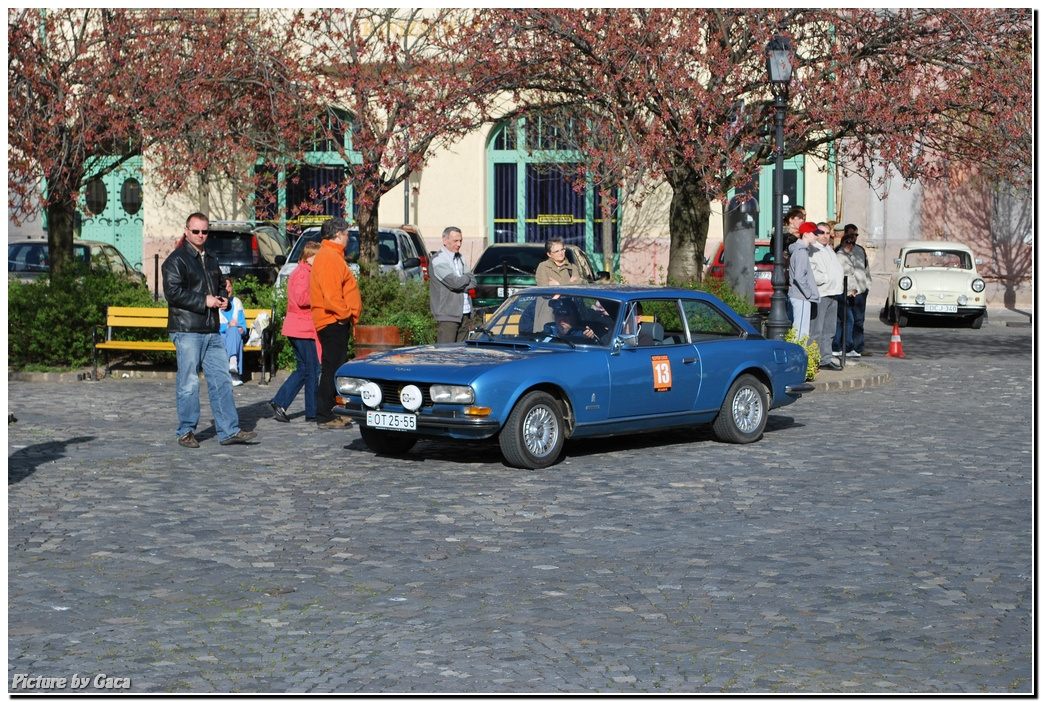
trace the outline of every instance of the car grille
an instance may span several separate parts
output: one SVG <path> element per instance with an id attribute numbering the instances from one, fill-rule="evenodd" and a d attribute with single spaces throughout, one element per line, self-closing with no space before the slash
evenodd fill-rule
<path id="1" fill-rule="evenodd" d="M 422 391 L 423 401 L 422 407 L 432 407 L 433 403 L 430 397 L 430 383 L 422 383 L 398 382 L 391 381 L 373 380 L 380 388 L 385 402 L 396 404 L 400 404 L 400 391 L 407 385 L 414 385 Z"/>

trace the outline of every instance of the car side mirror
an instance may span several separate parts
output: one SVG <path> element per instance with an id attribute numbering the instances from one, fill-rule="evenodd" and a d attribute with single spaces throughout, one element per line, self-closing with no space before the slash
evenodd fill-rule
<path id="1" fill-rule="evenodd" d="M 418 257 L 407 258 L 403 263 L 403 269 L 409 269 L 418 267 L 422 264 Z"/>
<path id="2" fill-rule="evenodd" d="M 277 255 L 274 260 L 276 266 L 282 267 L 286 263 L 287 259 L 286 255 Z"/>
<path id="3" fill-rule="evenodd" d="M 898 265 L 901 263 L 901 259 L 898 257 L 893 259 L 893 263 Z"/>
<path id="4" fill-rule="evenodd" d="M 637 335 L 633 334 L 621 334 L 614 338 L 613 346 L 613 350 L 617 352 L 623 348 L 636 348 L 638 345 Z"/>
<path id="5" fill-rule="evenodd" d="M 600 271 L 596 273 L 595 279 L 599 281 L 605 281 L 610 279 L 610 274 L 606 271 Z"/>
<path id="6" fill-rule="evenodd" d="M 973 260 L 975 260 L 975 264 L 978 266 L 983 264 L 985 260 L 981 257 L 977 257 Z"/>

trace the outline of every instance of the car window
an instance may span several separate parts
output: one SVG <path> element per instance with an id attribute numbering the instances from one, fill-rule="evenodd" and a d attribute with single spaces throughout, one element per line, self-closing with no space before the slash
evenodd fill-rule
<path id="1" fill-rule="evenodd" d="M 9 244 L 9 271 L 32 272 L 44 272 L 49 270 L 48 250 L 46 244 L 35 243 Z"/>
<path id="2" fill-rule="evenodd" d="M 951 268 L 972 269 L 971 255 L 967 252 L 940 250 L 915 250 L 907 252 L 904 261 L 904 267 L 928 267 Z"/>
<path id="3" fill-rule="evenodd" d="M 509 297 L 484 324 L 480 340 L 503 341 L 539 341 L 549 343 L 568 343 L 564 338 L 554 338 L 560 331 L 554 326 L 558 311 L 565 309 L 570 310 L 573 332 L 566 337 L 571 343 L 589 345 L 608 346 L 616 328 L 620 306 L 617 301 L 589 295 L 566 295 L 547 293 L 526 293 Z M 587 337 L 583 331 L 588 327 L 593 334 Z"/>
<path id="4" fill-rule="evenodd" d="M 743 332 L 733 321 L 717 308 L 702 300 L 682 300 L 682 307 L 693 341 L 699 341 L 698 337 L 727 337 L 740 336 Z"/>
<path id="5" fill-rule="evenodd" d="M 378 255 L 379 264 L 384 265 L 396 265 L 398 262 L 398 241 L 396 235 L 392 233 L 379 232 Z"/>
<path id="6" fill-rule="evenodd" d="M 591 282 L 594 276 L 591 265 L 584 251 L 576 248 L 573 252 L 574 261 L 572 262 L 578 267 L 580 277 L 587 282 Z M 567 253 L 572 254 L 571 249 Z"/>
<path id="7" fill-rule="evenodd" d="M 639 338 L 638 345 L 666 345 L 687 343 L 686 331 L 683 324 L 681 310 L 676 300 L 643 300 L 629 304 L 622 333 L 637 334 Z"/>

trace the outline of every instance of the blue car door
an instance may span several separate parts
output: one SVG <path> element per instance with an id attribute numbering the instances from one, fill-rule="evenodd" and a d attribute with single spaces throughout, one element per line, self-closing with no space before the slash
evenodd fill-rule
<path id="1" fill-rule="evenodd" d="M 639 346 L 620 348 L 609 357 L 611 384 L 610 418 L 640 417 L 692 412 L 700 390 L 701 380 L 700 356 L 696 347 L 690 344 L 675 300 L 652 300 L 639 303 L 641 307 L 630 311 L 625 324 L 636 333 Z"/>

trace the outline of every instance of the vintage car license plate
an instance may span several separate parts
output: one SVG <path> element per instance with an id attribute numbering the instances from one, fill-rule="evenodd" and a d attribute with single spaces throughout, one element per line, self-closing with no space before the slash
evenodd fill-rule
<path id="1" fill-rule="evenodd" d="M 497 297 L 501 297 L 504 298 L 518 291 L 521 288 L 508 288 L 504 295 L 504 289 L 501 285 L 497 289 Z"/>
<path id="2" fill-rule="evenodd" d="M 949 313 L 956 313 L 958 309 L 957 305 L 924 305 L 924 312 Z"/>
<path id="3" fill-rule="evenodd" d="M 413 431 L 417 429 L 416 420 L 416 415 L 404 413 L 395 413 L 369 410 L 366 414 L 366 422 L 367 426 L 376 428 L 403 431 Z"/>

